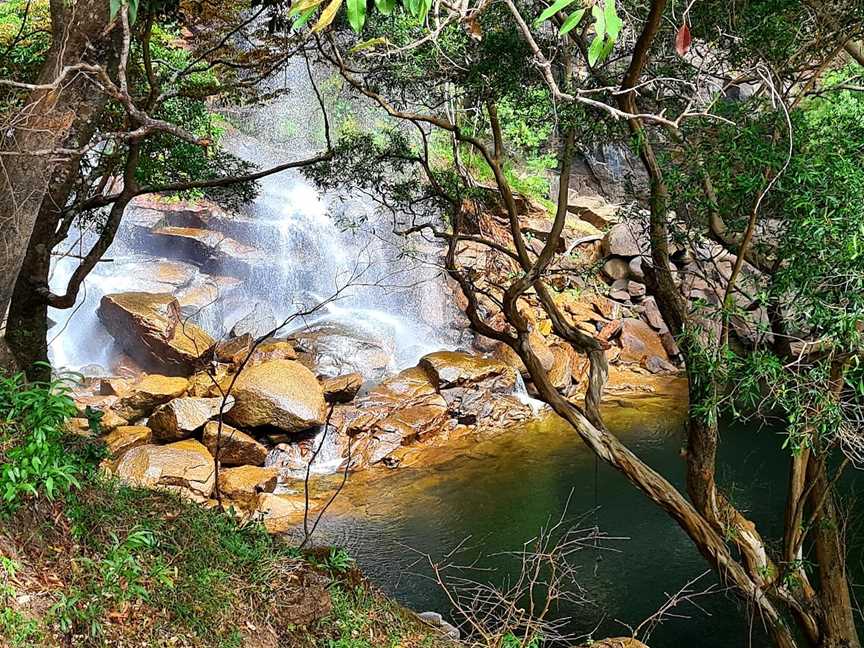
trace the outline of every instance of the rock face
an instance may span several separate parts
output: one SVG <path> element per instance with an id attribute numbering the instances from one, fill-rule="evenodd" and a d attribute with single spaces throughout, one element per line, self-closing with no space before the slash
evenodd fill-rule
<path id="1" fill-rule="evenodd" d="M 115 460 L 120 459 L 124 453 L 133 448 L 151 443 L 152 437 L 152 432 L 149 427 L 143 426 L 119 426 L 104 438 L 109 457 Z"/>
<path id="2" fill-rule="evenodd" d="M 216 457 L 217 438 L 219 442 L 219 460 L 222 465 L 229 466 L 240 466 L 244 465 L 259 466 L 263 464 L 267 455 L 267 448 L 250 436 L 224 423 L 222 424 L 221 439 L 219 439 L 219 424 L 217 421 L 208 421 L 205 426 L 202 437 L 203 442 L 213 456 Z"/>
<path id="3" fill-rule="evenodd" d="M 158 407 L 149 418 L 148 425 L 152 430 L 154 438 L 160 441 L 178 440 L 190 437 L 195 431 L 203 426 L 212 418 L 218 415 L 223 399 L 219 398 L 204 398 L 187 397 L 175 399 Z M 225 401 L 225 413 L 233 406 L 234 399 L 230 394 Z"/>
<path id="4" fill-rule="evenodd" d="M 269 360 L 257 365 L 244 368 L 236 381 L 233 392 L 236 399 L 235 405 L 226 417 L 232 424 L 242 427 L 273 426 L 290 433 L 304 430 L 325 423 L 326 409 L 322 388 L 313 373 L 297 362 L 286 360 Z"/>
<path id="5" fill-rule="evenodd" d="M 215 342 L 205 331 L 193 323 L 183 320 L 177 299 L 170 294 L 158 293 L 128 292 L 103 296 L 98 311 L 99 320 L 129 355 L 145 366 L 155 366 L 172 375 L 189 374 L 201 358 Z"/>
<path id="6" fill-rule="evenodd" d="M 130 421 L 147 416 L 158 406 L 185 394 L 189 384 L 187 379 L 180 377 L 171 377 L 154 374 L 144 376 L 135 383 L 125 385 L 125 388 L 113 408 L 118 415 Z M 114 388 L 118 386 L 113 380 Z"/>
<path id="7" fill-rule="evenodd" d="M 130 449 L 125 453 L 116 466 L 115 473 L 119 478 L 130 485 L 175 490 L 184 496 L 197 501 L 206 500 L 212 493 L 215 483 L 215 465 L 212 457 L 204 446 L 197 441 L 189 439 L 162 446 L 152 445 L 143 445 Z"/>
<path id="8" fill-rule="evenodd" d="M 231 330 L 231 336 L 236 337 L 241 337 L 247 335 L 253 338 L 258 338 L 276 329 L 277 321 L 273 309 L 266 303 L 256 302 L 252 310 L 234 324 Z"/>
<path id="9" fill-rule="evenodd" d="M 254 466 L 240 466 L 233 468 L 227 468 L 219 471 L 218 484 L 221 495 L 247 509 L 254 508 L 257 504 L 258 493 L 272 493 L 276 486 L 279 472 L 277 468 L 265 468 Z"/>

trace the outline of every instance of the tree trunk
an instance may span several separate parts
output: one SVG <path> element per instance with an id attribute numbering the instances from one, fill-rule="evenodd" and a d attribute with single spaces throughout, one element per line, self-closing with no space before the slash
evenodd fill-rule
<path id="1" fill-rule="evenodd" d="M 825 464 L 816 455 L 812 455 L 807 467 L 808 478 L 813 485 L 809 498 L 811 512 L 817 512 L 812 532 L 820 583 L 819 596 L 824 617 L 822 626 L 823 638 L 819 648 L 860 648 L 861 644 L 857 632 L 847 576 L 844 531 L 832 490 L 833 486 L 828 479 Z"/>
<path id="2" fill-rule="evenodd" d="M 83 70 L 68 71 L 68 67 L 86 63 L 99 64 L 107 58 L 115 44 L 113 30 L 109 29 L 109 3 L 104 0 L 79 0 L 71 4 L 61 0 L 51 0 L 52 42 L 34 89 L 10 121 L 14 125 L 4 131 L 0 146 L 8 162 L 0 179 L 0 317 L 6 313 L 37 217 L 50 187 L 68 177 L 68 164 L 77 165 L 76 156 L 67 152 L 88 144 L 94 118 L 104 107 L 106 99 Z"/>

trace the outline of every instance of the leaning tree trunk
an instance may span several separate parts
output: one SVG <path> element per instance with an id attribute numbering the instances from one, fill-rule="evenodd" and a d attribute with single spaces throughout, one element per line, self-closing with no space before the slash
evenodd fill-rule
<path id="1" fill-rule="evenodd" d="M 104 0 L 78 0 L 72 3 L 61 0 L 51 0 L 52 43 L 35 84 L 21 108 L 8 115 L 0 144 L 6 162 L 0 177 L 0 320 L 6 313 L 37 217 L 50 186 L 68 177 L 68 165 L 77 164 L 76 155 L 69 153 L 88 143 L 89 137 L 81 137 L 89 131 L 94 119 L 104 106 L 106 99 L 82 66 L 100 64 L 113 49 L 115 36 L 110 28 L 109 3 Z"/>

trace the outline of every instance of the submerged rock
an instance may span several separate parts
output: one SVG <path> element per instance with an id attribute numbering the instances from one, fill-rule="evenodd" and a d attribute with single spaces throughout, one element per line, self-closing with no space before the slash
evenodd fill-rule
<path id="1" fill-rule="evenodd" d="M 259 493 L 257 500 L 257 513 L 266 530 L 270 533 L 278 533 L 288 531 L 302 521 L 306 507 L 304 502 L 296 498 L 268 493 Z"/>
<path id="2" fill-rule="evenodd" d="M 258 466 L 263 464 L 267 455 L 267 448 L 250 436 L 225 423 L 222 424 L 220 439 L 219 425 L 218 421 L 208 421 L 205 426 L 201 440 L 215 458 L 216 454 L 217 440 L 219 447 L 219 460 L 222 465 L 231 466 L 247 465 Z"/>
<path id="3" fill-rule="evenodd" d="M 177 299 L 170 294 L 161 293 L 127 292 L 103 296 L 98 309 L 99 319 L 124 350 L 136 360 L 145 365 L 161 367 L 165 372 L 176 375 L 190 373 L 202 357 L 213 346 L 214 340 L 197 325 L 183 319 Z"/>
<path id="4" fill-rule="evenodd" d="M 300 431 L 323 424 L 326 416 L 326 407 L 322 389 L 314 374 L 298 362 L 287 360 L 269 360 L 257 365 L 244 368 L 237 379 L 232 393 L 236 399 L 235 405 L 226 417 L 232 424 L 242 427 L 253 427 L 269 425 L 290 433 Z"/>
<path id="5" fill-rule="evenodd" d="M 183 439 L 189 437 L 211 419 L 219 414 L 224 402 L 223 413 L 230 411 L 235 399 L 230 395 L 223 399 L 218 397 L 212 398 L 205 398 L 187 397 L 175 399 L 157 408 L 148 420 L 148 425 L 152 430 L 155 439 L 162 441 Z"/>
<path id="6" fill-rule="evenodd" d="M 152 445 L 142 445 L 128 450 L 119 461 L 115 469 L 115 474 L 123 481 L 134 486 L 170 489 L 196 501 L 205 501 L 212 493 L 215 483 L 215 465 L 212 457 L 204 446 L 197 441 L 189 439 L 162 446 Z"/>

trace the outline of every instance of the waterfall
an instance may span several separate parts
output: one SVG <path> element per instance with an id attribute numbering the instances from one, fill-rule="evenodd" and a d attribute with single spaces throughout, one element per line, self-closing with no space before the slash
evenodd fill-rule
<path id="1" fill-rule="evenodd" d="M 528 406 L 532 410 L 532 415 L 536 417 L 541 410 L 548 406 L 544 402 L 529 395 L 527 388 L 520 372 L 516 370 L 516 379 L 514 389 L 512 395 L 518 399 L 522 403 Z"/>
<path id="2" fill-rule="evenodd" d="M 280 335 L 294 335 L 326 327 L 328 332 L 338 331 L 342 341 L 354 337 L 389 354 L 384 371 L 391 372 L 415 364 L 423 354 L 456 345 L 451 327 L 453 308 L 445 283 L 431 263 L 441 251 L 432 249 L 428 260 L 418 261 L 401 254 L 404 240 L 392 233 L 392 215 L 382 213 L 373 202 L 355 191 L 321 192 L 295 169 L 261 179 L 259 196 L 236 216 L 244 226 L 243 236 L 232 234 L 239 242 L 260 252 L 262 260 L 240 286 L 213 304 L 205 300 L 207 287 L 222 280 L 219 268 L 194 266 L 194 259 L 181 257 L 169 244 L 163 249 L 143 249 L 134 232 L 141 207 L 130 206 L 113 245 L 87 279 L 74 310 L 50 311 L 55 324 L 49 333 L 51 357 L 57 367 L 96 373 L 99 365 L 110 373 L 123 354 L 95 317 L 100 298 L 107 293 L 133 290 L 182 293 L 185 297 L 184 313 L 215 337 L 220 337 L 256 303 L 268 304 L 279 322 L 332 296 L 353 274 L 363 274 L 355 284 L 308 318 L 296 319 Z M 323 148 L 323 122 L 302 61 L 287 68 L 276 86 L 291 89 L 263 106 L 238 108 L 225 111 L 236 128 L 227 130 L 225 145 L 231 152 L 263 168 L 289 160 L 310 157 Z M 64 257 L 54 264 L 52 286 L 61 291 L 78 260 Z M 166 283 L 156 271 L 169 263 L 172 277 L 189 270 L 179 283 Z M 354 349 L 333 342 L 334 353 L 343 353 L 350 362 Z M 86 249 L 94 234 L 85 232 L 75 249 Z"/>

